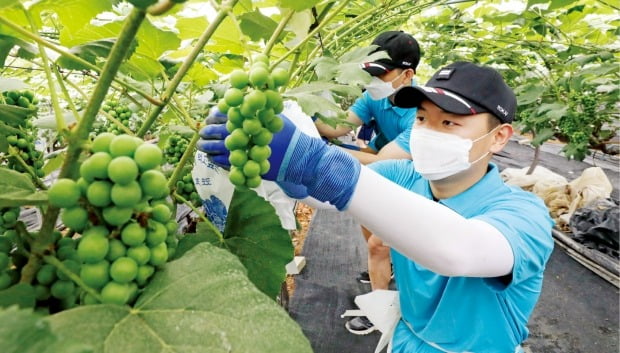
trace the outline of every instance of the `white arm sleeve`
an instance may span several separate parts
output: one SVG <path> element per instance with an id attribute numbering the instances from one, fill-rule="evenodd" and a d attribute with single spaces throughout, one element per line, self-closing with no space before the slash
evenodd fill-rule
<path id="1" fill-rule="evenodd" d="M 363 165 L 359 180 L 347 210 L 354 217 L 391 247 L 422 266 L 436 273 L 447 276 L 488 277 L 496 277 L 510 274 L 514 263 L 514 256 L 508 240 L 493 226 L 483 221 L 466 219 L 447 207 L 403 188 Z"/>

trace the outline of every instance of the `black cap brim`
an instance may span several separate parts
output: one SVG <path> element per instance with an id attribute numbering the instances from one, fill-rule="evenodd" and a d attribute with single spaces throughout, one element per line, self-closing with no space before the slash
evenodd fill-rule
<path id="1" fill-rule="evenodd" d="M 471 115 L 486 112 L 486 109 L 453 93 L 447 94 L 439 88 L 425 88 L 421 86 L 407 86 L 398 90 L 395 94 L 393 100 L 394 105 L 404 108 L 410 108 L 419 107 L 424 100 L 429 100 L 443 110 L 450 113 L 461 115 Z M 443 94 L 438 92 L 444 92 Z"/>
<path id="2" fill-rule="evenodd" d="M 372 76 L 380 76 L 385 74 L 396 68 L 396 66 L 388 63 L 382 62 L 366 62 L 361 64 L 363 70 L 367 72 Z"/>

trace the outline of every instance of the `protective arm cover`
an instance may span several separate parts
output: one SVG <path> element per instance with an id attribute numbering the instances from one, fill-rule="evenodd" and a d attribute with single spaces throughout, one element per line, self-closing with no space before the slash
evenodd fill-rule
<path id="1" fill-rule="evenodd" d="M 482 221 L 466 219 L 449 208 L 403 188 L 366 167 L 362 167 L 358 181 L 347 209 L 350 214 L 363 221 L 363 225 L 397 251 L 424 267 L 436 273 L 446 276 L 487 277 L 496 277 L 506 275 L 512 271 L 514 260 L 512 249 L 507 239 L 494 227 Z"/>

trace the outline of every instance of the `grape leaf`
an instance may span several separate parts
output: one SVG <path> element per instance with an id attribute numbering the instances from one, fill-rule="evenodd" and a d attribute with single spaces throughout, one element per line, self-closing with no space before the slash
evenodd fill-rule
<path id="1" fill-rule="evenodd" d="M 17 305 L 23 308 L 33 308 L 35 305 L 35 301 L 36 301 L 34 289 L 30 284 L 20 283 L 0 291 L 0 307 L 9 307 L 15 305 Z"/>
<path id="2" fill-rule="evenodd" d="M 80 343 L 92 345 L 97 353 L 156 352 L 208 352 L 212 353 L 237 352 L 249 352 L 289 353 L 293 346 L 298 353 L 312 352 L 309 342 L 298 326 L 284 310 L 258 290 L 247 278 L 245 269 L 235 256 L 208 243 L 203 243 L 196 246 L 181 258 L 166 264 L 163 271 L 157 273 L 138 300 L 133 309 L 127 306 L 105 305 L 84 306 L 58 313 L 47 318 L 53 333 L 73 339 Z"/>
<path id="3" fill-rule="evenodd" d="M 83 344 L 76 344 L 65 337 L 59 337 L 51 332 L 50 328 L 41 315 L 34 313 L 29 309 L 19 309 L 16 307 L 11 307 L 7 309 L 0 309 L 0 321 L 6 324 L 0 325 L 0 351 L 4 353 L 83 353 L 92 352 L 91 347 Z"/>
<path id="4" fill-rule="evenodd" d="M 219 237 L 214 233 L 203 223 L 198 223 L 197 234 L 188 234 L 181 240 L 177 249 L 177 253 L 183 253 L 201 241 L 208 241 L 216 245 L 226 248 L 238 257 L 248 270 L 248 276 L 255 285 L 269 297 L 276 298 L 286 274 L 285 267 L 293 258 L 294 254 L 291 238 L 288 232 L 282 228 L 281 223 L 273 207 L 253 190 L 241 191 L 236 188 L 229 208 L 227 219 L 232 221 L 228 221 L 224 230 L 224 245 L 219 241 Z"/>
<path id="5" fill-rule="evenodd" d="M 280 0 L 280 5 L 281 7 L 290 8 L 296 11 L 300 11 L 311 8 L 321 1 L 319 0 Z"/>
<path id="6" fill-rule="evenodd" d="M 69 49 L 69 52 L 77 56 L 94 65 L 97 63 L 97 58 L 107 58 L 112 48 L 116 41 L 116 38 L 109 38 L 98 40 L 75 46 Z M 62 56 L 55 62 L 60 66 L 68 69 L 77 70 L 86 70 L 90 68 L 66 56 Z M 133 40 L 130 48 L 127 53 L 127 59 L 135 52 L 137 46 L 137 42 Z"/>
<path id="7" fill-rule="evenodd" d="M 38 205 L 47 202 L 47 193 L 43 191 L 37 191 L 29 176 L 6 168 L 0 168 L 0 189 L 2 192 L 0 195 L 0 207 L 13 207 L 25 205 Z"/>
<path id="8" fill-rule="evenodd" d="M 244 13 L 240 18 L 240 26 L 243 33 L 248 36 L 254 41 L 258 41 L 261 39 L 268 40 L 277 27 L 277 23 L 270 18 L 262 14 L 259 10 L 256 10 L 252 12 Z"/>

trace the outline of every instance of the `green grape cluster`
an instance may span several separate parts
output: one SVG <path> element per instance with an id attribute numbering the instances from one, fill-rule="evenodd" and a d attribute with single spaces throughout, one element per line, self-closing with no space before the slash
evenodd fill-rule
<path id="1" fill-rule="evenodd" d="M 48 263 L 44 263 L 37 272 L 33 284 L 38 308 L 46 308 L 52 312 L 56 312 L 74 307 L 78 304 L 80 296 L 84 296 L 85 292 L 71 280 L 67 274 L 53 265 Z M 60 232 L 54 230 L 54 243 L 53 247 L 56 253 L 56 258 L 71 272 L 77 276 L 80 272 L 81 265 L 77 256 L 76 247 L 77 241 L 69 237 L 63 237 Z"/>
<path id="2" fill-rule="evenodd" d="M 0 290 L 6 289 L 11 285 L 17 282 L 18 278 L 17 277 L 18 272 L 14 271 L 11 271 L 12 264 L 11 253 L 17 234 L 14 228 L 17 223 L 20 211 L 20 207 L 14 207 L 10 208 L 0 208 Z"/>
<path id="3" fill-rule="evenodd" d="M 192 169 L 192 165 L 185 165 L 182 170 L 179 179 L 176 184 L 176 193 L 192 203 L 193 205 L 197 206 L 201 205 L 202 202 L 197 192 L 191 173 Z"/>
<path id="4" fill-rule="evenodd" d="M 189 139 L 181 136 L 173 135 L 167 139 L 164 149 L 164 153 L 166 162 L 172 165 L 176 165 L 180 160 L 182 156 L 187 149 L 189 145 Z"/>
<path id="5" fill-rule="evenodd" d="M 268 172 L 270 167 L 268 159 L 271 154 L 270 143 L 274 134 L 280 131 L 283 127 L 282 119 L 277 116 L 283 109 L 283 100 L 277 89 L 286 85 L 289 78 L 288 72 L 281 68 L 277 68 L 270 72 L 268 56 L 260 55 L 254 59 L 254 63 L 248 72 L 238 69 L 229 74 L 231 87 L 226 90 L 224 97 L 220 99 L 217 106 L 220 111 L 228 115 L 227 130 L 231 133 L 225 140 L 225 146 L 230 152 L 229 162 L 231 163 L 229 178 L 234 185 L 254 188 L 260 185 L 262 175 Z"/>
<path id="6" fill-rule="evenodd" d="M 38 101 L 33 92 L 29 90 L 21 91 L 6 91 L 2 93 L 3 98 L 5 103 L 25 108 L 32 109 L 34 112 L 26 116 L 24 120 L 17 122 L 6 122 L 10 127 L 15 128 L 6 137 L 6 142 L 11 146 L 16 149 L 16 155 L 7 159 L 7 166 L 11 169 L 20 172 L 27 172 L 27 168 L 18 160 L 17 155 L 31 168 L 36 176 L 40 178 L 45 175 L 42 169 L 44 164 L 43 159 L 44 156 L 42 152 L 35 149 L 34 142 L 37 136 L 38 130 L 33 127 L 32 120 L 36 113 Z"/>
<path id="7" fill-rule="evenodd" d="M 169 195 L 168 182 L 160 167 L 163 162 L 163 153 L 156 145 L 145 143 L 135 136 L 102 133 L 91 142 L 91 155 L 80 165 L 80 178 L 76 181 L 69 179 L 59 179 L 47 190 L 51 205 L 62 208 L 61 220 L 70 229 L 81 234 L 76 249 L 77 260 L 80 266 L 79 275 L 85 284 L 98 291 L 104 303 L 124 304 L 132 302 L 140 288 L 144 287 L 157 269 L 163 265 L 174 253 L 177 243 L 176 232 L 178 226 L 173 216 L 174 207 L 167 199 Z M 84 304 L 97 303 L 96 297 L 86 293 L 81 300 Z"/>
<path id="8" fill-rule="evenodd" d="M 39 100 L 35 96 L 33 91 L 29 90 L 13 90 L 11 91 L 6 91 L 2 92 L 2 94 L 5 104 L 9 105 L 13 105 L 33 110 L 36 110 Z"/>
<path id="9" fill-rule="evenodd" d="M 126 127 L 132 131 L 136 131 L 136 122 L 133 118 L 133 113 L 127 105 L 121 104 L 115 100 L 106 100 L 103 104 L 101 109 L 105 112 L 109 114 L 120 122 Z M 124 133 L 120 127 L 113 123 L 109 123 L 108 126 L 107 131 L 113 133 L 117 135 Z"/>

